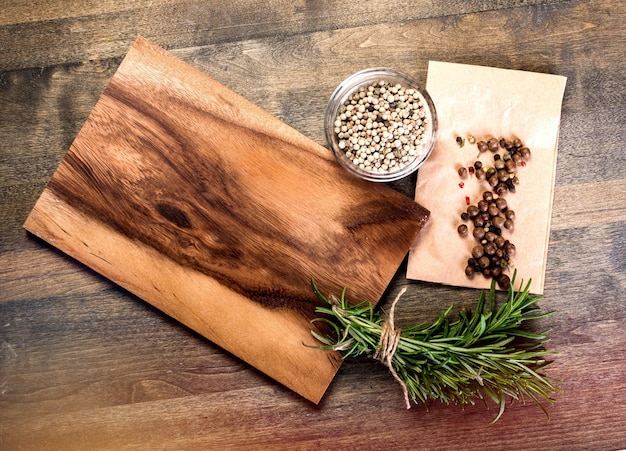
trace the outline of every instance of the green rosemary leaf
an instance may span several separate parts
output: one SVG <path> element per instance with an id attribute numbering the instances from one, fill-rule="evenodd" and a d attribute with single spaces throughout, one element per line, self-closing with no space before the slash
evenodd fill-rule
<path id="1" fill-rule="evenodd" d="M 547 340 L 547 332 L 539 333 L 521 330 L 513 330 L 509 332 L 509 335 L 527 339 L 530 340 L 541 340 L 539 341 Z"/>
<path id="2" fill-rule="evenodd" d="M 340 351 L 344 359 L 363 355 L 377 359 L 386 365 L 405 390 L 406 402 L 426 403 L 431 400 L 438 400 L 447 404 L 474 404 L 477 399 L 489 399 L 498 405 L 499 409 L 494 421 L 498 420 L 504 412 L 507 397 L 516 400 L 530 399 L 546 412 L 543 402 L 552 403 L 557 381 L 545 375 L 542 371 L 551 363 L 544 358 L 555 355 L 545 348 L 548 331 L 536 332 L 521 328 L 522 324 L 551 315 L 554 311 L 542 312 L 536 305 L 541 298 L 530 294 L 530 281 L 526 284 L 520 283 L 520 292 L 514 289 L 515 273 L 503 303 L 498 304 L 498 295 L 493 283 L 488 292 L 481 290 L 474 312 L 464 308 L 460 309 L 456 320 L 451 320 L 452 306 L 443 311 L 433 323 L 423 323 L 394 332 L 374 307 L 365 301 L 352 306 L 346 298 L 347 288 L 343 289 L 340 297 L 322 295 L 312 279 L 311 286 L 316 296 L 323 305 L 315 309 L 323 317 L 313 319 L 331 324 L 332 334 L 324 337 L 312 330 L 313 337 L 320 343 L 319 349 Z M 393 346 L 383 349 L 383 343 Z"/>
<path id="3" fill-rule="evenodd" d="M 324 345 L 325 346 L 320 346 L 320 348 L 327 349 L 332 348 L 333 345 L 332 340 L 328 339 L 330 338 L 325 337 L 314 331 L 311 331 L 311 333 L 315 339 L 316 339 Z"/>

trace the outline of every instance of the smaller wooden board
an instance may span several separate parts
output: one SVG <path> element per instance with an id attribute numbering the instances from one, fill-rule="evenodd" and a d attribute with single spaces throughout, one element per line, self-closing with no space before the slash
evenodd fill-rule
<path id="1" fill-rule="evenodd" d="M 383 185 L 362 181 L 343 171 L 328 151 L 245 99 L 141 37 L 129 51 L 25 222 L 25 228 L 178 320 L 310 400 L 318 403 L 340 365 L 340 355 L 306 347 L 316 344 L 309 331 L 322 326 L 310 323 L 317 302 L 309 286 L 313 277 L 324 293 L 337 293 L 348 285 L 350 298 L 377 303 L 430 213 L 423 207 Z"/>

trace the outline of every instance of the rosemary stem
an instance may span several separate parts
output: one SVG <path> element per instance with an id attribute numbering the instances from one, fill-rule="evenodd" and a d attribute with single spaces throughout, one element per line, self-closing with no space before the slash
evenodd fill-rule
<path id="1" fill-rule="evenodd" d="M 379 311 L 366 301 L 352 306 L 345 298 L 345 288 L 340 297 L 324 297 L 311 280 L 314 292 L 323 305 L 315 310 L 322 316 L 315 319 L 330 324 L 336 334 L 323 337 L 312 331 L 315 338 L 322 344 L 319 348 L 340 351 L 344 358 L 364 355 L 383 362 L 403 388 L 408 408 L 410 400 L 423 403 L 435 398 L 442 402 L 460 404 L 474 403 L 475 399 L 491 399 L 500 406 L 495 421 L 503 414 L 506 397 L 519 400 L 525 397 L 532 400 L 547 414 L 541 401 L 553 402 L 551 394 L 557 390 L 554 380 L 542 372 L 551 363 L 544 358 L 554 354 L 544 347 L 547 340 L 547 332 L 535 333 L 520 328 L 523 323 L 553 314 L 553 310 L 543 313 L 535 305 L 540 298 L 529 294 L 530 281 L 519 293 L 514 290 L 515 273 L 504 302 L 498 307 L 495 285 L 491 286 L 488 294 L 481 292 L 474 312 L 461 309 L 457 320 L 450 319 L 452 306 L 445 310 L 436 321 L 398 330 L 393 323 L 394 307 L 403 292 L 394 301 L 388 319 L 383 319 Z"/>

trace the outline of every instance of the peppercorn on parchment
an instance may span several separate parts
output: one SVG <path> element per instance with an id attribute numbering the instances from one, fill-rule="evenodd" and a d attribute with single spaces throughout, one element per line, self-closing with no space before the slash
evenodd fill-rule
<path id="1" fill-rule="evenodd" d="M 471 233 L 473 227 L 470 221 L 462 221 L 461 216 L 470 202 L 474 205 L 481 197 L 482 192 L 493 190 L 486 181 L 480 181 L 472 174 L 462 179 L 458 173 L 458 168 L 472 166 L 477 159 L 485 165 L 493 164 L 493 152 L 479 152 L 475 142 L 493 137 L 509 139 L 519 138 L 531 151 L 531 156 L 525 166 L 517 168 L 518 184 L 515 191 L 504 194 L 510 208 L 516 212 L 513 231 L 503 230 L 502 235 L 517 247 L 511 266 L 504 271 L 511 274 L 515 268 L 520 276 L 526 280 L 532 279 L 531 292 L 543 294 L 555 176 L 561 108 L 566 81 L 564 76 L 460 64 L 430 61 L 426 87 L 436 107 L 439 123 L 438 137 L 432 155 L 418 171 L 415 200 L 432 211 L 429 222 L 416 239 L 409 253 L 406 278 L 445 284 L 478 288 L 488 288 L 492 279 L 477 273 L 470 279 L 464 272 L 472 247 L 477 244 Z M 470 230 L 469 236 L 461 237 L 456 228 L 463 223 L 467 224 Z M 457 143 L 457 136 L 463 140 L 461 144 Z"/>

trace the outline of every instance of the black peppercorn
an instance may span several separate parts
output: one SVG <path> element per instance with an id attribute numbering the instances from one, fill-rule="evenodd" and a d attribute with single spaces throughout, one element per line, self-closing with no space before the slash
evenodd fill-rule
<path id="1" fill-rule="evenodd" d="M 485 231 L 484 228 L 480 227 L 475 227 L 473 231 L 473 237 L 478 240 L 482 240 L 485 235 Z"/>
<path id="2" fill-rule="evenodd" d="M 486 255 L 490 255 L 490 256 L 495 254 L 497 249 L 495 244 L 493 242 L 489 242 L 485 244 L 483 248 Z"/>
<path id="3" fill-rule="evenodd" d="M 495 191 L 498 195 L 502 195 L 506 193 L 508 190 L 506 183 L 497 183 L 494 189 Z"/>
<path id="4" fill-rule="evenodd" d="M 512 179 L 507 179 L 505 183 L 506 183 L 507 189 L 512 192 L 515 192 L 516 188 L 514 183 Z"/>
<path id="5" fill-rule="evenodd" d="M 496 279 L 499 286 L 503 289 L 508 289 L 510 286 L 510 279 L 506 274 L 502 274 Z"/>
<path id="6" fill-rule="evenodd" d="M 472 256 L 474 259 L 478 259 L 484 255 L 484 250 L 483 246 L 479 245 L 477 245 L 473 247 L 471 252 Z"/>
<path id="7" fill-rule="evenodd" d="M 507 193 L 514 193 L 520 181 L 516 174 L 519 166 L 524 166 L 531 155 L 530 150 L 517 138 L 510 140 L 492 137 L 486 141 L 480 141 L 476 143 L 480 152 L 490 150 L 493 154 L 493 166 L 488 166 L 477 160 L 472 165 L 458 170 L 461 177 L 475 174 L 478 181 L 486 180 L 491 189 L 482 193 L 482 198 L 474 205 L 470 205 L 470 198 L 466 196 L 467 211 L 460 214 L 463 220 L 471 220 L 474 227 L 472 234 L 479 244 L 472 248 L 472 256 L 468 261 L 465 271 L 467 277 L 472 278 L 478 271 L 486 277 L 494 279 L 501 288 L 508 288 L 511 279 L 504 272 L 512 263 L 512 258 L 516 252 L 515 245 L 501 235 L 504 229 L 512 230 L 514 226 L 515 212 L 508 209 L 507 201 L 503 196 Z M 460 235 L 466 236 L 468 229 L 467 225 L 461 224 L 458 228 Z M 497 151 L 504 148 L 502 152 Z"/>
<path id="8" fill-rule="evenodd" d="M 510 173 L 514 173 L 516 169 L 517 164 L 516 163 L 513 159 L 508 159 L 505 163 L 505 169 Z"/>
<path id="9" fill-rule="evenodd" d="M 489 231 L 497 236 L 501 235 L 502 233 L 502 231 L 500 227 L 496 227 L 495 225 L 491 225 L 489 229 Z"/>
<path id="10" fill-rule="evenodd" d="M 515 256 L 516 248 L 514 244 L 509 242 L 504 245 L 504 250 L 506 256 L 511 257 Z"/>
<path id="11" fill-rule="evenodd" d="M 504 218 L 501 216 L 496 216 L 491 219 L 492 226 L 499 229 L 502 229 L 504 225 L 505 218 Z"/>

